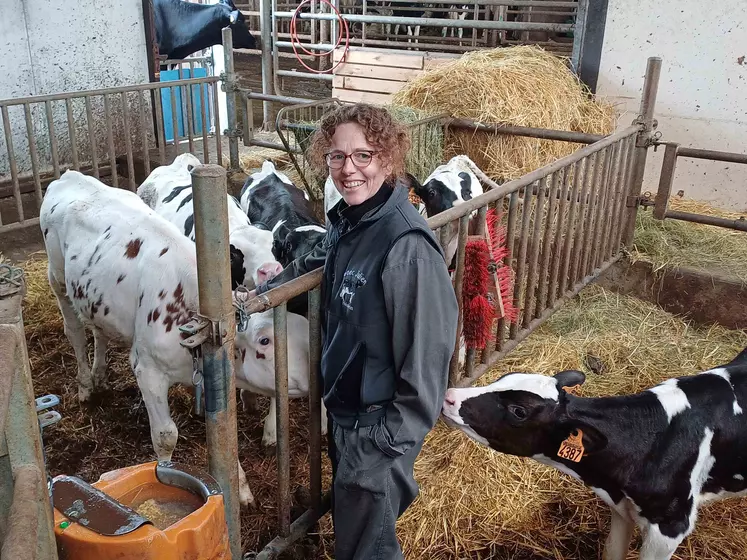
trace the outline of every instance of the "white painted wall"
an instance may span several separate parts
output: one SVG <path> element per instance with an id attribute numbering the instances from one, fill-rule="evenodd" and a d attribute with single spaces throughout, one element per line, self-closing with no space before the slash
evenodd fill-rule
<path id="1" fill-rule="evenodd" d="M 140 0 L 0 0 L 0 99 L 111 87 L 148 82 L 147 56 L 142 7 Z M 23 108 L 10 107 L 10 117 L 14 150 L 18 159 L 20 172 L 30 169 L 29 153 Z M 53 109 L 56 136 L 60 144 L 60 163 L 69 162 L 69 144 L 65 103 L 55 102 Z M 34 106 L 33 123 L 42 165 L 49 160 L 49 142 L 43 106 Z M 4 135 L 0 134 L 0 175 L 8 174 L 8 160 Z M 77 102 L 73 108 L 74 121 L 85 120 L 85 105 Z M 101 100 L 94 102 L 94 115 L 98 118 Z M 78 134 L 88 134 L 87 129 L 79 127 Z"/>
<path id="2" fill-rule="evenodd" d="M 648 56 L 662 57 L 662 69 L 655 114 L 663 139 L 678 142 L 683 146 L 741 153 L 747 153 L 747 0 L 719 0 L 706 8 L 702 0 L 653 1 L 649 0 L 609 0 L 607 19 L 597 88 L 598 94 L 621 104 L 620 127 L 629 126 L 637 114 Z M 747 211 L 747 165 L 679 158 L 673 191 L 684 190 L 686 198 L 709 201 L 713 205 L 737 211 Z M 664 149 L 660 147 L 657 152 L 649 151 L 643 189 L 655 193 Z"/>

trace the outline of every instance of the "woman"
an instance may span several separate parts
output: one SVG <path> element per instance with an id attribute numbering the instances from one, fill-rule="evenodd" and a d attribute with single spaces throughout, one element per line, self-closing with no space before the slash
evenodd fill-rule
<path id="1" fill-rule="evenodd" d="M 392 120 L 386 109 L 362 104 L 337 108 L 324 116 L 310 144 L 309 158 L 316 171 L 330 174 L 342 199 L 327 212 L 331 224 L 324 242 L 286 268 L 282 274 L 255 290 L 259 294 L 322 265 L 322 330 L 323 344 L 321 366 L 324 400 L 329 416 L 329 454 L 333 468 L 332 511 L 335 533 L 335 560 L 403 559 L 394 524 L 419 493 L 412 468 L 426 436 L 437 420 L 448 383 L 448 368 L 455 344 L 458 307 L 441 248 L 425 221 L 408 200 L 408 192 L 401 179 L 410 142 L 406 129 Z"/>

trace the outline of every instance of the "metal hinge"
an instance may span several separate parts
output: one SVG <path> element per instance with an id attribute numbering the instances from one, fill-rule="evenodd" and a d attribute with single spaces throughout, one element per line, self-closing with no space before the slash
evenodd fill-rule
<path id="1" fill-rule="evenodd" d="M 38 415 L 39 426 L 42 430 L 46 427 L 55 424 L 61 420 L 61 416 L 59 412 L 53 410 L 47 410 L 58 405 L 60 402 L 58 395 L 45 395 L 35 399 L 36 411 L 38 413 L 46 410 L 48 411 Z"/>

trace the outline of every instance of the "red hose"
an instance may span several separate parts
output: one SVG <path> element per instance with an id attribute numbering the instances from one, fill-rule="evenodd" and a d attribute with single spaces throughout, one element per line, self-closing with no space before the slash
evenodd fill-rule
<path id="1" fill-rule="evenodd" d="M 331 50 L 321 53 L 312 52 L 304 48 L 298 37 L 296 26 L 297 17 L 302 7 L 312 1 L 310 0 L 303 0 L 295 10 L 290 23 L 290 36 L 292 48 L 297 59 L 302 66 L 311 72 L 320 74 L 325 73 L 330 73 L 338 66 L 344 62 L 349 49 L 349 29 L 346 21 L 334 5 L 327 0 L 319 0 L 323 3 L 329 5 L 332 10 L 336 13 L 340 26 L 341 32 L 336 43 Z M 303 52 L 310 56 L 319 57 L 326 56 L 333 52 L 340 44 L 344 34 L 345 39 L 344 52 L 339 61 L 330 68 L 326 70 L 316 70 L 311 68 L 303 62 L 296 48 L 296 42 Z"/>

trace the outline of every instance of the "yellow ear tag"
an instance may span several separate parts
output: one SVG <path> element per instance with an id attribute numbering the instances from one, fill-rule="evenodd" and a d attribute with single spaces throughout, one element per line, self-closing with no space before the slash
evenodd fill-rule
<path id="1" fill-rule="evenodd" d="M 574 433 L 570 434 L 567 439 L 562 442 L 557 453 L 559 457 L 579 463 L 584 453 L 584 448 L 582 440 L 583 436 L 582 430 L 578 429 Z"/>

